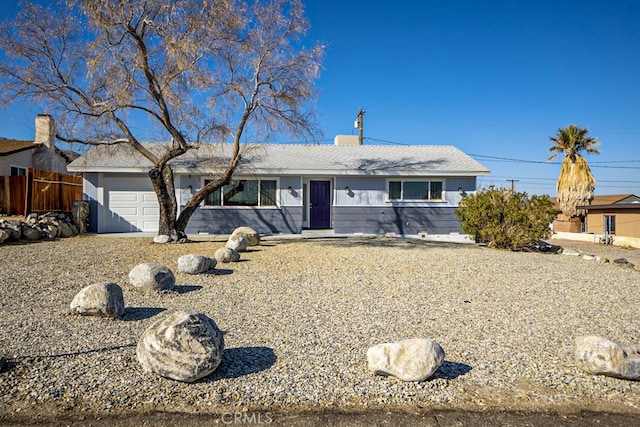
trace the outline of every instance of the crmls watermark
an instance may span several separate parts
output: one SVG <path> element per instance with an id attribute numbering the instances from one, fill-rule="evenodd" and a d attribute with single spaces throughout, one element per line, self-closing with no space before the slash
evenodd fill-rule
<path id="1" fill-rule="evenodd" d="M 240 412 L 238 413 L 223 413 L 221 419 L 223 424 L 253 424 L 257 425 L 264 424 L 270 424 L 274 421 L 272 413 L 268 412 Z"/>

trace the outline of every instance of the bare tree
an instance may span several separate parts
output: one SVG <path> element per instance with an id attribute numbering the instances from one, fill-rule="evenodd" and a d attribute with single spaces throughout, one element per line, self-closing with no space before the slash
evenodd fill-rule
<path id="1" fill-rule="evenodd" d="M 181 241 L 189 219 L 198 206 L 208 195 L 229 182 L 241 159 L 241 141 L 251 137 L 265 138 L 283 132 L 291 135 L 312 136 L 316 134 L 315 117 L 308 104 L 315 94 L 314 82 L 317 78 L 324 49 L 322 45 L 302 46 L 308 26 L 300 0 L 256 0 L 250 4 L 241 0 L 60 0 L 47 8 L 27 2 L 14 21 L 0 23 L 0 86 L 4 105 L 24 97 L 52 114 L 60 125 L 57 138 L 63 142 L 93 145 L 128 144 L 152 163 L 149 175 L 159 202 L 159 232 Z M 222 171 L 192 197 L 178 216 L 171 162 L 204 142 L 232 142 L 231 156 Z M 140 140 L 149 136 L 149 129 L 140 129 L 141 120 L 151 126 L 157 141 L 165 141 L 161 150 L 152 150 Z"/>

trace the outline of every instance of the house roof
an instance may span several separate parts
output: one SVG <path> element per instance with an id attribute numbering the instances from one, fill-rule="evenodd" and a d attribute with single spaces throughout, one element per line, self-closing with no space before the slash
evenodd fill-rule
<path id="1" fill-rule="evenodd" d="M 0 156 L 6 156 L 30 149 L 36 149 L 44 145 L 40 143 L 35 143 L 32 141 L 17 140 L 7 139 L 0 136 Z"/>
<path id="2" fill-rule="evenodd" d="M 633 194 L 617 194 L 613 195 L 596 195 L 593 199 L 590 206 L 595 206 L 628 203 L 640 202 L 640 197 L 636 196 Z M 558 207 L 557 198 L 555 197 L 550 197 L 550 199 L 554 204 L 555 207 Z"/>
<path id="3" fill-rule="evenodd" d="M 237 175 L 251 174 L 272 175 L 367 175 L 390 176 L 466 176 L 489 175 L 489 170 L 481 164 L 455 147 L 448 145 L 383 146 L 379 145 L 348 146 L 330 145 L 278 144 L 245 144 L 241 147 L 242 161 L 236 171 Z M 75 172 L 147 172 L 151 167 L 151 163 L 126 143 L 112 146 L 96 146 L 68 166 L 68 170 Z M 181 157 L 173 159 L 171 163 L 176 173 L 203 174 L 215 174 L 223 170 L 231 150 L 231 144 L 203 144 L 196 150 L 191 150 Z M 163 144 L 151 143 L 144 145 L 153 152 L 160 152 L 167 149 Z"/>
<path id="4" fill-rule="evenodd" d="M 622 194 L 618 195 L 594 196 L 594 199 L 590 205 L 586 206 L 578 206 L 579 209 L 592 210 L 591 211 L 600 210 L 623 209 L 640 210 L 640 197 L 633 194 Z"/>

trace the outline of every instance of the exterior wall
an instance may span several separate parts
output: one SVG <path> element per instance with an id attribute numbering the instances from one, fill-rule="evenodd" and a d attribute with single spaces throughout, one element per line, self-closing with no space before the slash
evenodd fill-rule
<path id="1" fill-rule="evenodd" d="M 360 233 L 381 235 L 392 233 L 400 235 L 439 234 L 461 233 L 460 223 L 454 213 L 462 196 L 458 193 L 460 188 L 467 193 L 475 192 L 476 177 L 450 178 L 430 177 L 444 181 L 444 200 L 424 203 L 408 202 L 391 202 L 387 200 L 387 177 L 327 177 L 333 185 L 332 226 L 336 233 Z M 229 234 L 237 227 L 247 225 L 266 235 L 285 233 L 300 234 L 305 224 L 304 181 L 303 176 L 271 177 L 278 180 L 278 207 L 200 207 L 191 217 L 186 229 L 187 234 Z M 84 199 L 88 201 L 90 213 L 89 232 L 107 232 L 100 225 L 109 213 L 104 205 L 107 189 L 103 188 L 106 181 L 103 173 L 84 173 Z M 193 175 L 178 175 L 176 179 L 176 194 L 181 210 L 191 196 L 188 187 L 195 193 L 204 182 L 204 177 Z M 111 177 L 140 177 L 144 174 L 107 174 Z M 345 192 L 345 187 L 349 187 L 349 193 Z"/>
<path id="2" fill-rule="evenodd" d="M 476 188 L 476 177 L 451 178 L 441 177 L 415 178 L 419 179 L 440 180 L 444 182 L 444 196 L 442 201 L 422 202 L 392 202 L 387 200 L 387 177 L 337 177 L 335 181 L 335 205 L 333 209 L 333 226 L 336 233 L 359 233 L 383 235 L 389 233 L 401 235 L 438 234 L 462 233 L 461 227 L 455 212 L 462 197 L 460 190 L 465 194 L 475 192 Z M 350 188 L 348 194 L 344 187 Z"/>
<path id="3" fill-rule="evenodd" d="M 43 147 L 33 152 L 33 167 L 39 169 L 43 170 L 63 173 L 67 173 L 66 162 L 64 158 L 53 151 L 52 151 Z"/>
<path id="4" fill-rule="evenodd" d="M 0 156 L 0 176 L 10 176 L 11 165 L 12 166 L 22 167 L 26 169 L 32 166 L 32 155 L 33 149 L 29 149 L 11 155 L 5 156 Z"/>
<path id="5" fill-rule="evenodd" d="M 391 204 L 387 199 L 387 181 L 392 178 L 380 177 L 336 177 L 335 182 L 335 198 L 334 204 L 337 206 L 383 206 L 387 207 Z M 415 179 L 435 180 L 440 180 L 444 182 L 444 201 L 424 202 L 430 206 L 440 206 L 457 207 L 462 197 L 459 193 L 458 189 L 462 189 L 464 193 L 476 192 L 476 181 L 475 177 L 452 178 L 442 177 L 415 177 Z M 395 177 L 392 179 L 414 179 L 414 178 Z M 345 190 L 346 186 L 350 190 L 348 194 Z M 410 206 L 409 202 L 405 202 L 406 206 Z M 420 205 L 425 206 L 421 201 Z"/>
<path id="6" fill-rule="evenodd" d="M 589 212 L 587 216 L 587 232 L 602 234 L 604 231 L 604 215 L 615 215 L 616 236 L 620 236 L 640 238 L 640 207 L 638 210 L 620 209 L 619 210 L 613 209 L 605 211 Z"/>
<path id="7" fill-rule="evenodd" d="M 460 223 L 455 215 L 455 207 L 426 207 L 393 205 L 389 207 L 334 207 L 334 229 L 336 233 L 358 233 L 382 235 L 392 233 L 400 235 L 439 234 L 461 233 Z"/>
<path id="8" fill-rule="evenodd" d="M 302 230 L 302 207 L 294 207 L 232 208 L 203 208 L 196 210 L 190 219 L 186 229 L 186 234 L 197 234 L 202 233 L 215 234 L 231 234 L 236 227 L 243 226 L 249 226 L 261 234 L 270 235 L 282 233 L 289 234 L 299 234 Z"/>
<path id="9" fill-rule="evenodd" d="M 98 195 L 102 193 L 101 182 L 102 173 L 83 173 L 83 200 L 88 201 L 89 203 L 89 219 L 88 232 L 99 232 L 98 227 L 98 216 L 103 214 L 103 207 L 101 201 L 102 197 Z"/>

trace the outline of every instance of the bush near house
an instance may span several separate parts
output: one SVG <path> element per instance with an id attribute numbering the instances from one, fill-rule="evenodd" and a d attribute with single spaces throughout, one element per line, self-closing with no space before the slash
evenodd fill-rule
<path id="1" fill-rule="evenodd" d="M 547 195 L 533 195 L 530 199 L 526 193 L 513 192 L 504 188 L 489 188 L 467 196 L 462 199 L 455 213 L 461 223 L 461 228 L 465 233 L 475 236 L 477 241 L 487 241 L 490 247 L 515 249 L 519 249 L 533 244 L 536 240 L 548 237 L 550 233 L 549 225 L 557 213 Z"/>

